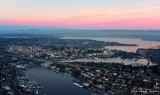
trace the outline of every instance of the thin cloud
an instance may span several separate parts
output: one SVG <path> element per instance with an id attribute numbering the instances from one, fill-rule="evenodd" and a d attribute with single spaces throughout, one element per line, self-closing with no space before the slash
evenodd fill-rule
<path id="1" fill-rule="evenodd" d="M 73 19 L 82 18 L 90 18 L 99 17 L 106 16 L 108 14 L 106 13 L 102 13 L 100 14 L 88 14 L 76 16 L 70 17 L 68 18 L 75 18 Z"/>

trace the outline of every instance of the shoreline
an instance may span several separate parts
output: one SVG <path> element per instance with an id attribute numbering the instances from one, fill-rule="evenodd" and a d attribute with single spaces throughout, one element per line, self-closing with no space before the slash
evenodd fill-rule
<path id="1" fill-rule="evenodd" d="M 136 52 L 137 49 L 141 48 L 148 49 L 146 48 L 151 48 L 155 47 L 160 46 L 160 42 L 154 41 L 149 41 L 140 39 L 136 39 L 122 38 L 99 38 L 85 37 L 64 37 L 59 39 L 82 39 L 82 40 L 84 39 L 93 40 L 107 42 L 116 42 L 124 44 L 135 44 L 139 46 L 106 46 L 104 47 L 105 49 L 118 50 L 130 52 Z"/>
<path id="2" fill-rule="evenodd" d="M 78 59 L 74 60 L 62 61 L 60 62 L 93 62 L 98 63 L 102 62 L 107 63 L 114 63 L 112 64 L 117 63 L 123 63 L 125 65 L 131 65 L 135 63 L 139 64 L 140 65 L 147 66 L 148 61 L 145 59 L 129 59 L 125 60 L 118 57 L 119 58 L 114 58 L 100 59 Z M 151 63 L 150 66 L 157 65 L 155 63 Z"/>

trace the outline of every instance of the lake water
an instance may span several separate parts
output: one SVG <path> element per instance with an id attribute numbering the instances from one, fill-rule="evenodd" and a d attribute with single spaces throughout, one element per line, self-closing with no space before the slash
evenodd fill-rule
<path id="1" fill-rule="evenodd" d="M 100 59 L 87 59 L 83 58 L 85 59 L 79 59 L 73 60 L 61 61 L 64 62 L 98 62 L 111 63 L 124 63 L 124 65 L 128 65 L 136 63 L 144 65 L 147 65 L 148 61 L 149 60 L 143 59 L 128 59 L 114 58 Z M 150 65 L 153 65 L 153 63 L 150 63 Z"/>
<path id="2" fill-rule="evenodd" d="M 64 77 L 59 74 L 55 72 L 44 68 L 38 67 L 36 68 L 34 68 L 27 71 L 26 72 L 25 74 L 26 78 L 37 82 L 41 84 L 44 88 L 39 90 L 39 95 L 89 95 L 88 91 L 86 89 L 82 88 L 79 87 L 73 84 L 72 79 L 72 78 L 68 76 L 66 77 Z"/>
<path id="3" fill-rule="evenodd" d="M 133 47 L 129 46 L 131 47 L 126 46 L 122 47 L 116 46 L 108 46 L 105 48 L 114 50 L 115 49 L 130 52 L 137 52 L 135 51 L 139 48 L 149 48 L 157 46 L 160 46 L 160 30 L 0 30 L 0 37 L 11 38 L 50 38 L 57 37 L 61 38 L 68 37 L 84 39 L 89 39 L 101 41 L 112 42 L 116 42 L 123 43 L 127 44 L 127 43 L 132 44 L 136 44 L 139 46 Z"/>
<path id="4" fill-rule="evenodd" d="M 100 38 L 86 37 L 64 37 L 61 39 L 87 39 L 99 41 L 110 42 L 116 42 L 126 44 L 135 44 L 139 46 L 107 46 L 104 48 L 114 50 L 120 50 L 130 52 L 135 52 L 138 50 L 136 49 L 143 48 L 145 49 L 150 48 L 160 46 L 160 42 L 158 41 L 151 41 L 139 39 L 133 39 L 129 38 L 131 39 L 127 38 Z"/>

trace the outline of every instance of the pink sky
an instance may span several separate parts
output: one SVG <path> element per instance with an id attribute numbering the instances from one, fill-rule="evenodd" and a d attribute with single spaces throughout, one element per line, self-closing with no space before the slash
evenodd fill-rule
<path id="1" fill-rule="evenodd" d="M 129 3 L 130 0 L 113 1 L 105 0 L 107 1 L 103 0 L 102 1 L 101 3 L 96 0 L 88 0 L 91 2 L 85 2 L 81 0 L 77 0 L 77 2 L 72 0 L 68 2 L 63 1 L 65 0 L 61 0 L 58 2 L 49 1 L 47 0 L 44 4 L 44 0 L 39 0 L 40 2 L 37 1 L 27 0 L 21 1 L 15 0 L 19 3 L 11 2 L 11 0 L 0 0 L 0 26 L 2 25 L 27 26 L 38 26 L 55 27 L 85 29 L 160 29 L 160 1 L 156 0 L 140 0 L 142 1 L 137 0 L 130 2 Z M 36 1 L 38 2 L 36 3 L 34 2 Z M 67 4 L 63 4 L 63 2 L 65 3 Z"/>

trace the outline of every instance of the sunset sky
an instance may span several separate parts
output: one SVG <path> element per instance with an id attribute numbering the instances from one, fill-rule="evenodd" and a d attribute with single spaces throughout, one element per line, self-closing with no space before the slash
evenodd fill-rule
<path id="1" fill-rule="evenodd" d="M 10 28 L 11 26 L 20 27 L 33 27 L 31 28 L 38 27 L 60 28 L 77 29 L 160 29 L 160 0 L 0 0 L 0 29 L 4 27 Z"/>

